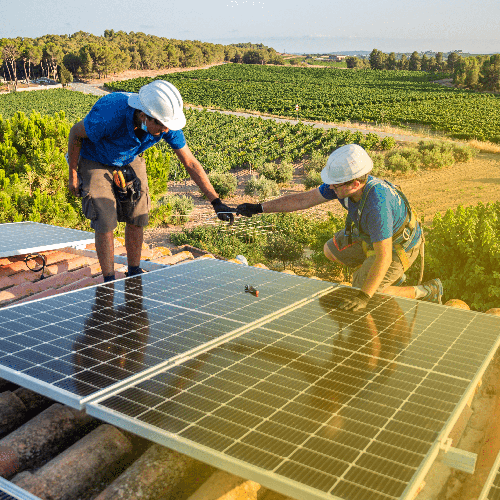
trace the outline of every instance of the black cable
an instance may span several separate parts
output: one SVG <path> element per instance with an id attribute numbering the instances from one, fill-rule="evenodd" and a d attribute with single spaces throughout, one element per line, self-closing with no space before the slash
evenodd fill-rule
<path id="1" fill-rule="evenodd" d="M 44 255 L 38 253 L 35 253 L 31 254 L 27 254 L 24 260 L 25 263 L 28 269 L 34 272 L 41 272 L 41 275 L 40 280 L 44 279 L 45 278 L 44 273 L 46 265 L 46 259 Z M 42 263 L 41 267 L 37 268 L 37 263 L 35 259 L 38 258 L 36 257 L 40 257 L 42 259 Z M 32 268 L 31 266 L 27 263 L 34 260 L 35 264 Z"/>

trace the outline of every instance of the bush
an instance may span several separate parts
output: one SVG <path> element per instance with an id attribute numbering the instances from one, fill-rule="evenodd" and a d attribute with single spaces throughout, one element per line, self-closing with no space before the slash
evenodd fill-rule
<path id="1" fill-rule="evenodd" d="M 434 217 L 432 225 L 426 237 L 426 246 L 425 279 L 440 277 L 443 283 L 446 299 L 457 298 L 466 302 L 474 310 L 485 311 L 493 307 L 498 307 L 500 301 L 500 202 L 490 204 L 480 203 L 476 206 L 464 207 L 460 206 L 454 211 L 449 209 L 442 218 L 439 213 Z"/>
<path id="2" fill-rule="evenodd" d="M 368 153 L 373 162 L 373 169 L 371 173 L 371 174 L 376 176 L 383 173 L 384 170 L 386 169 L 385 164 L 385 154 L 383 153 L 371 152 L 372 151 L 368 152 Z"/>
<path id="3" fill-rule="evenodd" d="M 258 171 L 266 178 L 270 180 L 274 181 L 278 184 L 285 184 L 289 182 L 293 179 L 294 167 L 291 163 L 285 162 L 279 164 L 269 163 L 265 163 Z"/>
<path id="4" fill-rule="evenodd" d="M 328 157 L 321 155 L 313 153 L 312 157 L 308 160 L 304 162 L 304 170 L 307 174 L 312 171 L 320 172 L 325 167 Z"/>
<path id="5" fill-rule="evenodd" d="M 478 151 L 474 148 L 468 145 L 454 144 L 453 147 L 453 155 L 456 162 L 465 162 L 470 161 L 473 157 L 477 155 Z"/>
<path id="6" fill-rule="evenodd" d="M 194 207 L 194 203 L 191 197 L 181 195 L 166 195 L 159 200 L 156 207 L 150 211 L 150 225 L 155 226 L 166 224 L 170 224 L 181 225 L 189 220 L 189 215 Z"/>
<path id="7" fill-rule="evenodd" d="M 393 149 L 396 145 L 396 142 L 393 136 L 387 136 L 380 141 L 380 148 L 383 150 L 389 150 Z"/>
<path id="8" fill-rule="evenodd" d="M 265 257 L 271 261 L 278 261 L 282 263 L 285 269 L 288 262 L 291 264 L 299 260 L 303 254 L 303 245 L 296 240 L 280 233 L 276 232 L 269 235 L 267 241 L 267 243 L 263 250 Z"/>
<path id="9" fill-rule="evenodd" d="M 211 183 L 220 198 L 223 199 L 231 196 L 236 191 L 237 185 L 237 177 L 233 174 L 229 173 L 211 172 L 208 177 Z"/>
<path id="10" fill-rule="evenodd" d="M 156 227 L 172 223 L 172 207 L 168 204 L 159 204 L 149 212 L 149 227 Z"/>
<path id="11" fill-rule="evenodd" d="M 280 192 L 279 188 L 275 181 L 270 180 L 262 176 L 258 178 L 256 176 L 252 176 L 247 182 L 245 186 L 244 193 L 249 196 L 257 196 L 260 202 L 261 201 L 274 197 L 279 196 Z"/>
<path id="12" fill-rule="evenodd" d="M 149 192 L 153 200 L 154 200 L 157 195 L 161 195 L 167 191 L 168 185 L 170 166 L 170 157 L 168 154 L 164 154 L 160 148 L 156 147 L 153 147 L 143 152 L 144 159 L 147 165 L 148 182 Z"/>
<path id="13" fill-rule="evenodd" d="M 397 171 L 404 173 L 408 172 L 412 168 L 410 163 L 401 153 L 397 152 L 386 158 L 386 165 L 390 170 Z"/>
<path id="14" fill-rule="evenodd" d="M 321 173 L 313 170 L 308 173 L 305 178 L 304 183 L 305 187 L 307 190 L 318 187 L 319 186 L 323 183 L 321 177 Z"/>
<path id="15" fill-rule="evenodd" d="M 371 150 L 379 146 L 379 136 L 373 133 L 368 133 L 357 143 L 367 151 Z"/>
<path id="16" fill-rule="evenodd" d="M 445 167 L 453 165 L 455 162 L 453 154 L 451 151 L 439 151 L 439 149 L 427 149 L 421 152 L 422 161 L 423 165 L 427 168 L 432 168 L 436 169 Z"/>

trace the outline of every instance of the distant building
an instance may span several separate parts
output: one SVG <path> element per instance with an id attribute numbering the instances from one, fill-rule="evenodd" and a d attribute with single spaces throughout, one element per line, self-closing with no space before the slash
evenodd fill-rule
<path id="1" fill-rule="evenodd" d="M 340 62 L 344 60 L 348 56 L 342 55 L 331 55 L 330 54 L 329 59 L 334 61 L 336 62 Z"/>

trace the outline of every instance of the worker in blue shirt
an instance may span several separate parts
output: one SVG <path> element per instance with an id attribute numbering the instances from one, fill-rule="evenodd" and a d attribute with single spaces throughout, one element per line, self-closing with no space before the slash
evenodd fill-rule
<path id="1" fill-rule="evenodd" d="M 336 233 L 324 246 L 324 252 L 327 258 L 353 268 L 353 286 L 360 289 L 356 296 L 342 301 L 338 308 L 346 310 L 355 310 L 365 308 L 374 293 L 383 293 L 440 303 L 443 291 L 441 282 L 438 278 L 416 286 L 393 286 L 403 280 L 404 274 L 420 253 L 423 243 L 422 230 L 404 194 L 392 184 L 368 175 L 374 166 L 372 160 L 363 148 L 352 143 L 339 148 L 331 154 L 321 174 L 323 184 L 316 189 L 284 196 L 261 204 L 244 203 L 237 207 L 237 213 L 248 217 L 260 213 L 289 212 L 306 209 L 336 198 L 348 212 L 345 229 Z"/>
<path id="2" fill-rule="evenodd" d="M 188 147 L 182 129 L 186 124 L 182 98 L 177 88 L 167 81 L 157 80 L 142 87 L 138 93 L 113 93 L 103 97 L 96 103 L 86 117 L 71 128 L 68 141 L 69 189 L 72 194 L 82 197 L 82 209 L 95 231 L 96 250 L 105 282 L 114 280 L 114 243 L 113 234 L 118 222 L 126 222 L 125 235 L 129 277 L 143 272 L 139 266 L 143 239 L 143 229 L 148 223 L 148 214 L 151 202 L 149 194 L 146 165 L 141 153 L 163 139 L 171 146 L 189 174 L 212 205 L 219 219 L 232 222 L 234 210 L 222 203 L 203 168 Z"/>

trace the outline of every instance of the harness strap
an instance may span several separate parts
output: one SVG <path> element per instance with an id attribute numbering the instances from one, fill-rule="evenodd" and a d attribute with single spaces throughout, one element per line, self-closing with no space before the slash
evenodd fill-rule
<path id="1" fill-rule="evenodd" d="M 370 192 L 375 186 L 384 182 L 394 188 L 405 204 L 406 208 L 406 216 L 404 221 L 398 229 L 393 235 L 393 245 L 400 245 L 405 251 L 413 238 L 418 227 L 419 220 L 412 209 L 408 200 L 402 191 L 386 180 L 372 179 L 365 185 L 358 209 L 358 219 L 356 224 L 352 219 L 348 213 L 345 226 L 345 234 L 347 235 L 349 244 L 352 244 L 352 235 L 353 225 L 357 228 L 360 238 L 368 243 L 370 242 L 369 236 L 361 231 L 360 224 L 362 213 L 368 196 Z"/>

